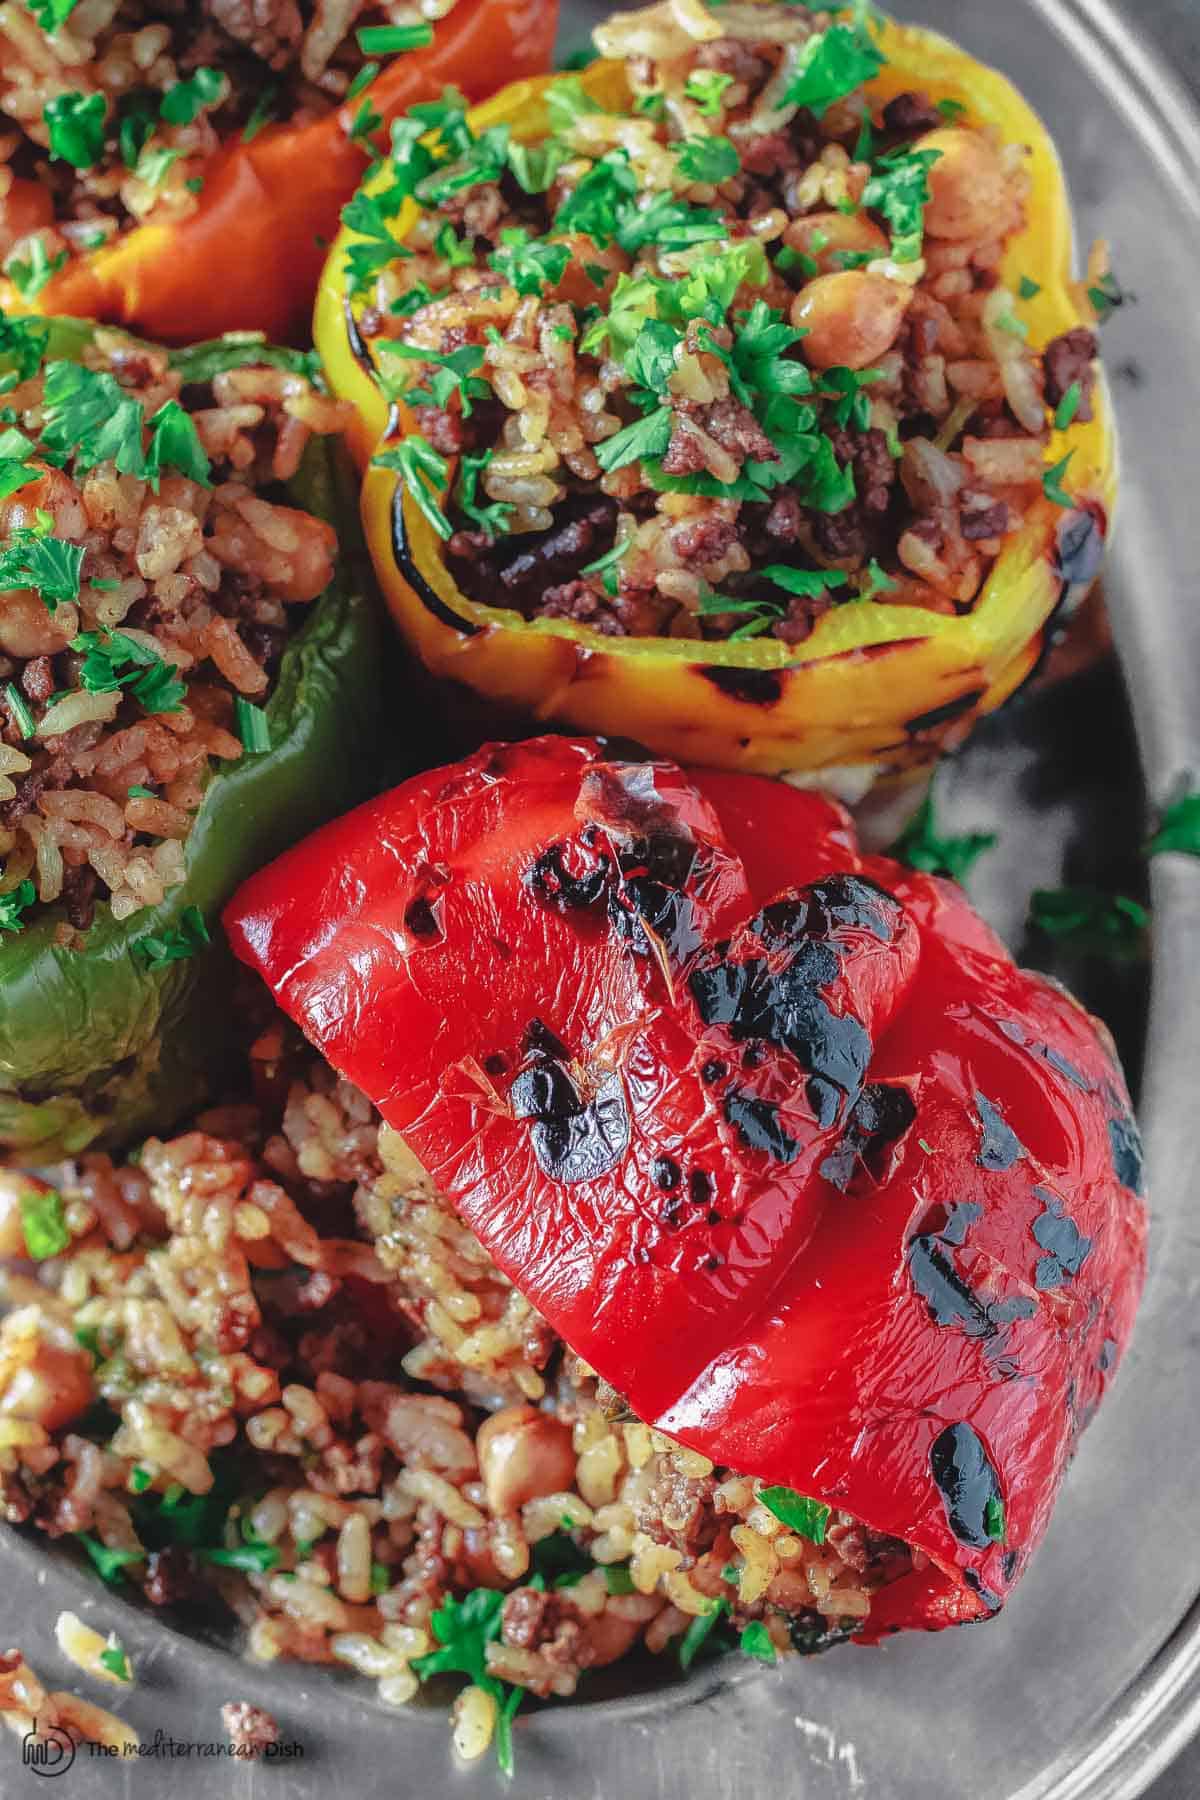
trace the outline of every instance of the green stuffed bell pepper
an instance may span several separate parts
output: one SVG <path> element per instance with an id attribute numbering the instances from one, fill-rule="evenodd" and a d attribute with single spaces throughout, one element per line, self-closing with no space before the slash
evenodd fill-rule
<path id="1" fill-rule="evenodd" d="M 316 387 L 312 359 L 241 336 L 172 353 L 79 321 L 0 321 L 0 624 L 0 1151 L 43 1160 L 167 1127 L 219 1081 L 233 1023 L 233 967 L 216 922 L 221 905 L 249 872 L 364 794 L 379 699 L 379 633 L 357 534 L 355 497 L 337 436 L 343 408 Z"/>

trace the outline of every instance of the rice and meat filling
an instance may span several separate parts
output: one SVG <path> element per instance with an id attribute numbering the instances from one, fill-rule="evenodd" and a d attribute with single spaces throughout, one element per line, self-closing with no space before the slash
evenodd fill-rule
<path id="1" fill-rule="evenodd" d="M 0 252 L 9 276 L 33 299 L 40 281 L 71 257 L 97 249 L 134 225 L 186 218 L 199 205 L 207 167 L 223 143 L 238 135 L 250 138 L 275 118 L 302 124 L 349 100 L 380 69 L 357 39 L 359 29 L 375 33 L 363 42 L 385 53 L 426 42 L 433 22 L 451 12 L 456 0 L 203 0 L 199 6 L 182 0 L 4 0 L 0 12 Z M 349 120 L 371 130 L 369 108 Z"/>
<path id="2" fill-rule="evenodd" d="M 298 372 L 254 363 L 251 343 L 245 363 L 189 388 L 167 354 L 100 329 L 81 363 L 55 359 L 41 324 L 8 322 L 6 348 L 17 362 L 4 394 L 0 443 L 0 906 L 0 929 L 17 932 L 61 900 L 64 941 L 87 927 L 101 901 L 120 919 L 157 902 L 184 878 L 184 846 L 211 770 L 263 745 L 256 733 L 279 657 L 293 627 L 330 580 L 337 540 L 329 524 L 279 500 L 280 484 L 295 475 L 310 435 L 340 429 L 345 411 Z"/>
<path id="3" fill-rule="evenodd" d="M 684 1663 L 737 1632 L 744 1650 L 765 1660 L 847 1637 L 869 1612 L 872 1592 L 911 1567 L 914 1552 L 807 1498 L 718 1468 L 640 1423 L 571 1355 L 490 1261 L 362 1096 L 298 1046 L 290 1027 L 270 1025 L 251 1051 L 259 1103 L 209 1113 L 173 1142 L 147 1141 L 134 1164 L 91 1153 L 58 1171 L 56 1187 L 11 1173 L 0 1178 L 0 1257 L 11 1257 L 0 1336 L 0 1477 L 7 1519 L 79 1538 L 103 1576 L 131 1581 L 155 1604 L 197 1603 L 216 1589 L 245 1625 L 252 1656 L 342 1662 L 376 1681 L 386 1704 L 408 1701 L 426 1676 L 452 1669 L 473 1678 L 459 1715 L 459 1746 L 481 1748 L 523 1694 L 570 1696 L 583 1671 L 613 1662 L 637 1645 L 678 1650 Z"/>
<path id="4" fill-rule="evenodd" d="M 361 197 L 346 219 L 372 240 L 351 250 L 349 272 L 365 302 L 359 323 L 386 384 L 409 401 L 423 437 L 384 451 L 443 537 L 454 579 L 474 599 L 617 634 L 715 638 L 764 634 L 798 643 L 828 607 L 863 596 L 950 613 L 969 610 L 1005 540 L 1042 498 L 1049 424 L 1090 419 L 1096 338 L 1079 328 L 1035 354 L 1028 343 L 1019 300 L 1000 280 L 1005 245 L 1026 221 L 1026 151 L 966 122 L 961 104 L 904 92 L 880 106 L 862 88 L 883 62 L 868 31 L 790 7 L 697 4 L 617 16 L 595 34 L 602 53 L 625 60 L 632 108 L 608 112 L 577 78 L 550 88 L 551 135 L 518 143 L 497 126 L 473 138 L 460 113 L 445 107 L 432 153 L 416 139 L 434 111 L 395 133 L 391 183 Z M 407 194 L 418 203 L 401 260 L 388 254 L 388 226 Z M 444 510 L 429 496 L 454 475 Z"/>

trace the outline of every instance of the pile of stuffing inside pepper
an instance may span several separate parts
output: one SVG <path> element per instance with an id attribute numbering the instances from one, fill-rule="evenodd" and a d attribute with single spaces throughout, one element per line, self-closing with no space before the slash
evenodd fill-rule
<path id="1" fill-rule="evenodd" d="M 962 103 L 911 90 L 882 101 L 863 92 L 885 61 L 868 24 L 792 7 L 732 4 L 619 14 L 595 33 L 600 52 L 625 70 L 624 102 L 583 78 L 557 80 L 545 91 L 552 131 L 533 140 L 501 125 L 470 134 L 459 111 L 427 109 L 395 128 L 389 180 L 371 183 L 344 217 L 356 233 L 347 263 L 362 341 L 390 396 L 404 399 L 418 431 L 381 451 L 445 541 L 449 573 L 470 599 L 621 636 L 805 639 L 828 608 L 865 597 L 950 614 L 969 612 L 998 556 L 1043 499 L 1074 505 L 1045 456 L 1052 430 L 1091 420 L 1097 338 L 1081 323 L 1035 353 L 1021 309 L 1037 281 L 1011 292 L 1000 274 L 1006 246 L 1025 226 L 1027 149 L 969 121 Z M 416 205 L 398 258 L 388 224 Z"/>

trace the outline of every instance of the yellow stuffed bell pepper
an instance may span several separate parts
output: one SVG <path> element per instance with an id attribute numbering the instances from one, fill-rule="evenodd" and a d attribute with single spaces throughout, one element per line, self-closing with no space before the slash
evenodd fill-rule
<path id="1" fill-rule="evenodd" d="M 403 633 L 429 670 L 538 720 L 632 739 L 680 759 L 833 783 L 852 798 L 878 777 L 926 765 L 1008 697 L 1037 665 L 1051 631 L 1095 578 L 1115 492 L 1115 443 L 1091 328 L 1114 290 L 1096 262 L 1089 287 L 1071 278 L 1071 218 L 1059 160 L 1044 127 L 1007 80 L 932 33 L 899 24 L 814 26 L 793 7 L 696 7 L 620 15 L 596 35 L 607 56 L 577 76 L 518 83 L 384 164 L 355 204 L 325 266 L 315 336 L 334 389 L 357 407 L 365 530 L 384 593 Z M 543 397 L 562 377 L 558 341 L 575 359 L 563 415 Z M 534 456 L 532 486 L 513 475 L 512 451 Z M 518 556 L 544 568 L 530 585 Z"/>

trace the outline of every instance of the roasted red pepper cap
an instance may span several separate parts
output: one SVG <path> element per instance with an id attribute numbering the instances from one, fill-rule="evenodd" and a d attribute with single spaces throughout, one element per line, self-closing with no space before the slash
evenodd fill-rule
<path id="1" fill-rule="evenodd" d="M 1058 986 L 1018 968 L 954 886 L 858 853 L 850 819 L 833 803 L 768 780 L 617 759 L 595 740 L 545 739 L 484 749 L 460 765 L 423 774 L 318 833 L 247 883 L 225 914 L 230 941 L 337 1070 L 359 1085 L 403 1136 L 495 1260 L 566 1341 L 647 1420 L 724 1466 L 800 1490 L 915 1548 L 914 1571 L 877 1594 L 859 1638 L 980 1619 L 999 1608 L 1043 1534 L 1078 1431 L 1093 1413 L 1129 1336 L 1143 1277 L 1145 1227 L 1138 1134 L 1106 1031 Z"/>

